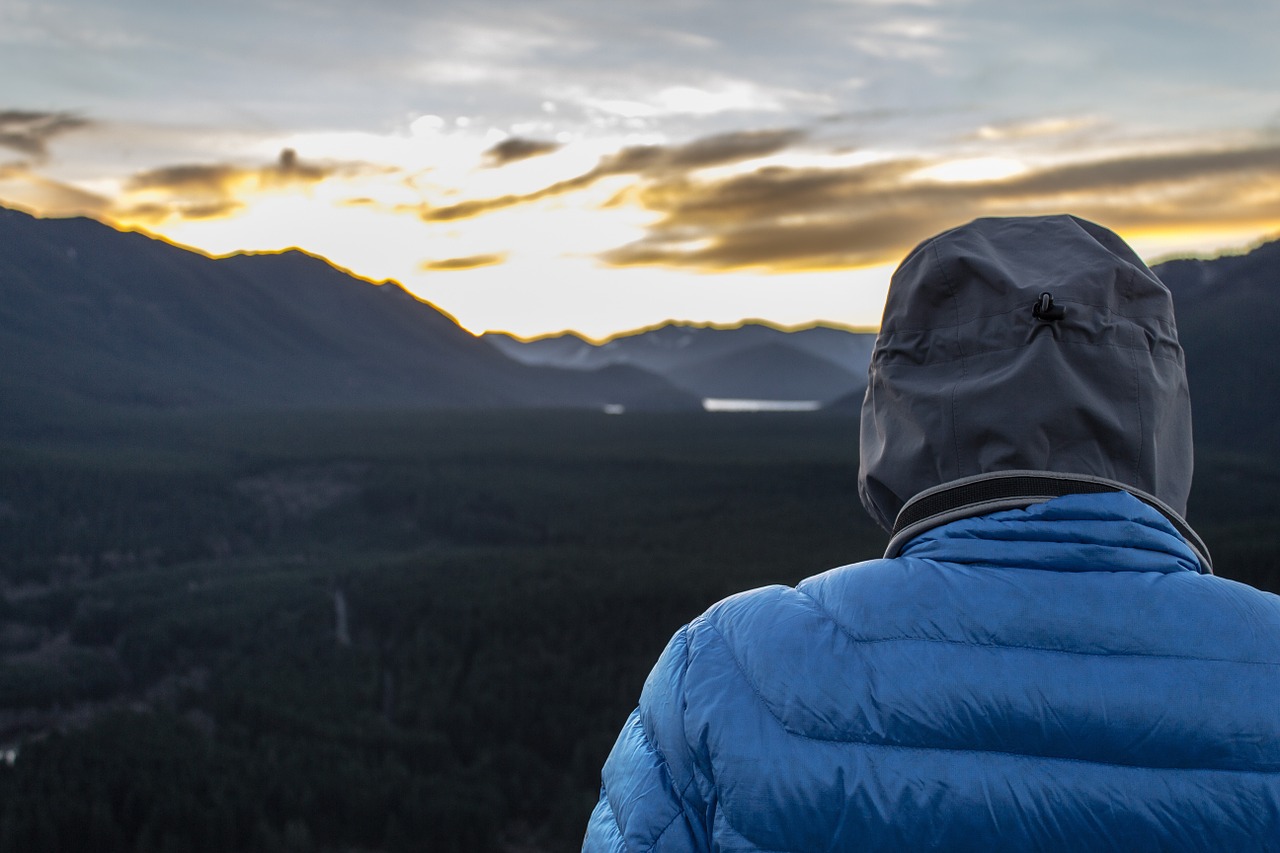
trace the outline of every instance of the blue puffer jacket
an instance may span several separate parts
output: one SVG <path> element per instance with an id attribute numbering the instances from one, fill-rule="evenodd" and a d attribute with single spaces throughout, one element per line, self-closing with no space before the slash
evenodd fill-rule
<path id="1" fill-rule="evenodd" d="M 589 823 L 584 850 L 617 851 L 1033 850 L 1200 851 L 1280 850 L 1280 598 L 1202 572 L 1197 556 L 1161 513 L 1125 492 L 1076 495 L 936 526 L 906 543 L 899 556 L 835 569 L 791 587 L 769 587 L 730 597 L 678 632 L 664 652 L 605 765 L 601 799 Z"/>

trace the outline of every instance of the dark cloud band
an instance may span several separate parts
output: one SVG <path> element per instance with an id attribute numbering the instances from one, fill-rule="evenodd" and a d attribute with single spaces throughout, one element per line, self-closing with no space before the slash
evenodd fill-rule
<path id="1" fill-rule="evenodd" d="M 0 146 L 15 151 L 39 161 L 45 160 L 48 156 L 48 144 L 51 139 L 64 133 L 88 126 L 91 122 L 73 113 L 14 110 L 2 110 L 0 114 Z"/>
<path id="2" fill-rule="evenodd" d="M 277 162 L 254 168 L 226 163 L 173 165 L 149 170 L 135 174 L 125 184 L 126 193 L 116 211 L 122 219 L 156 225 L 170 219 L 208 219 L 231 215 L 247 206 L 236 198 L 244 182 L 256 183 L 257 187 L 275 187 L 313 184 L 338 173 L 359 171 L 365 164 L 317 164 L 301 160 L 293 148 L 282 149 Z M 130 204 L 130 197 L 142 195 L 142 199 Z"/>
<path id="3" fill-rule="evenodd" d="M 518 137 L 510 137 L 497 144 L 485 152 L 485 161 L 492 166 L 501 166 L 511 163 L 547 154 L 557 150 L 561 147 L 559 143 L 542 140 L 535 140 Z"/>
<path id="4" fill-rule="evenodd" d="M 1277 226 L 1280 222 L 1280 144 L 1248 147 L 1123 156 L 1043 169 L 1004 179 L 947 183 L 915 177 L 929 163 L 911 158 L 834 170 L 769 168 L 713 182 L 669 178 L 650 183 L 636 194 L 641 204 L 663 216 L 643 239 L 606 253 L 602 260 L 617 266 L 655 265 L 714 270 L 755 268 L 779 271 L 846 267 L 893 262 L 926 236 L 978 216 L 1072 211 L 1123 230 L 1174 227 Z"/>
<path id="5" fill-rule="evenodd" d="M 455 271 L 472 269 L 489 266 L 494 266 L 505 262 L 506 254 L 484 254 L 439 260 L 425 261 L 419 266 L 422 271 Z"/>
<path id="6" fill-rule="evenodd" d="M 782 151 L 803 137 L 803 132 L 795 130 L 764 130 L 721 134 L 678 146 L 645 145 L 627 147 L 603 159 L 591 170 L 583 174 L 551 185 L 531 193 L 465 201 L 458 204 L 422 210 L 421 217 L 428 222 L 450 221 L 475 217 L 491 212 L 586 188 L 606 177 L 627 174 L 636 174 L 655 179 L 685 174 L 694 170 L 764 157 Z"/>

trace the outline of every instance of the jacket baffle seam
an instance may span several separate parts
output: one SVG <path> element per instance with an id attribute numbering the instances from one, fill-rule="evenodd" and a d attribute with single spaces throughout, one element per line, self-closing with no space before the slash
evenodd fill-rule
<path id="1" fill-rule="evenodd" d="M 789 735 L 818 743 L 837 744 L 887 750 L 948 752 L 992 756 L 1002 756 L 1030 761 L 1047 761 L 1121 768 L 1158 773 L 1164 773 L 1174 770 L 1182 772 L 1217 773 L 1258 776 L 1271 776 L 1280 775 L 1280 767 L 1273 770 L 1247 770 L 1192 767 L 1158 767 L 1057 756 L 968 747 L 931 746 L 906 744 L 880 743 L 858 738 L 826 738 L 808 734 L 791 729 L 778 717 L 755 683 L 746 672 L 728 640 L 718 627 L 708 621 L 708 626 L 722 641 L 739 674 L 767 713 L 783 731 Z"/>

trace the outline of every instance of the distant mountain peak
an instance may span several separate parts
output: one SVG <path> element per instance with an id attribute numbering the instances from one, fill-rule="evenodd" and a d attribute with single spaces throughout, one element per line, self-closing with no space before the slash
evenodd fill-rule
<path id="1" fill-rule="evenodd" d="M 734 326 L 694 323 L 668 323 L 594 343 L 574 335 L 552 336 L 523 342 L 507 336 L 498 338 L 485 337 L 510 356 L 527 363 L 584 370 L 619 364 L 635 365 L 666 377 L 674 384 L 708 398 L 745 398 L 767 400 L 824 400 L 849 393 L 865 385 L 866 368 L 874 338 L 872 334 L 851 332 L 819 323 L 788 332 L 774 324 L 751 322 Z"/>

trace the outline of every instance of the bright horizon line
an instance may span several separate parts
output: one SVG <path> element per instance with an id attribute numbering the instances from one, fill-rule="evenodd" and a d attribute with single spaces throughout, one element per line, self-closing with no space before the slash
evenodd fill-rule
<path id="1" fill-rule="evenodd" d="M 267 256 L 297 253 L 320 261 L 343 274 L 376 287 L 392 285 L 444 316 L 461 329 L 478 338 L 486 334 L 503 335 L 524 343 L 528 343 L 571 335 L 597 347 L 619 339 L 640 335 L 670 326 L 695 329 L 731 330 L 749 326 L 761 326 L 787 333 L 816 328 L 827 328 L 859 334 L 875 334 L 879 325 L 852 324 L 821 318 L 795 323 L 784 323 L 761 317 L 747 316 L 735 321 L 716 321 L 674 317 L 617 330 L 603 335 L 593 335 L 571 327 L 526 335 L 499 328 L 487 328 L 478 332 L 463 324 L 454 314 L 434 301 L 419 294 L 394 277 L 378 278 L 366 275 L 334 260 L 317 250 L 298 245 L 287 246 L 277 249 L 237 249 L 225 252 L 214 252 L 170 238 L 139 225 L 124 225 L 84 213 L 64 216 L 48 215 L 21 204 L 1 203 L 0 207 L 18 211 L 38 219 L 85 219 L 102 225 L 120 233 L 136 233 L 153 240 L 215 260 L 244 256 Z M 1235 245 L 1208 251 L 1174 251 L 1143 260 L 1149 268 L 1180 260 L 1207 260 L 1246 255 L 1266 244 L 1280 240 L 1280 232 L 1274 232 Z M 878 264 L 865 267 L 847 267 L 849 271 L 875 268 Z M 717 273 L 702 273 L 713 278 Z"/>
<path id="2" fill-rule="evenodd" d="M 622 338 L 633 337 L 669 327 L 727 331 L 750 326 L 760 326 L 786 333 L 798 332 L 816 328 L 825 328 L 859 334 L 877 334 L 878 328 L 866 326 L 855 326 L 831 321 L 817 320 L 812 322 L 796 324 L 783 324 L 761 318 L 745 318 L 737 322 L 696 321 L 672 319 L 610 334 L 600 338 L 594 338 L 572 329 L 567 329 L 530 336 L 524 336 L 502 330 L 490 329 L 476 336 L 487 334 L 503 335 L 524 343 L 568 336 L 573 336 L 593 345 L 602 345 Z"/>
<path id="3" fill-rule="evenodd" d="M 594 345 L 601 345 L 620 338 L 635 336 L 670 326 L 705 329 L 730 330 L 752 325 L 765 327 L 788 333 L 814 328 L 828 328 L 860 334 L 877 333 L 878 327 L 853 325 L 826 320 L 787 324 L 756 317 L 748 317 L 736 322 L 701 321 L 676 318 L 629 328 L 598 337 L 570 328 L 528 336 L 501 329 L 488 329 L 477 333 L 464 325 L 448 310 L 409 289 L 404 283 L 394 278 L 380 279 L 368 276 L 335 261 L 318 251 L 297 245 L 268 250 L 238 249 L 226 252 L 214 252 L 178 241 L 139 225 L 122 225 L 86 214 L 62 216 L 48 216 L 22 205 L 4 202 L 0 208 L 18 211 L 38 219 L 64 220 L 69 219 L 83 219 L 97 223 L 121 233 L 136 233 L 158 242 L 214 260 L 221 260 L 235 257 L 274 256 L 296 253 L 315 259 L 350 277 L 376 287 L 391 285 L 399 288 L 419 302 L 442 314 L 461 329 L 478 338 L 486 334 L 504 335 L 525 343 L 571 335 Z"/>

